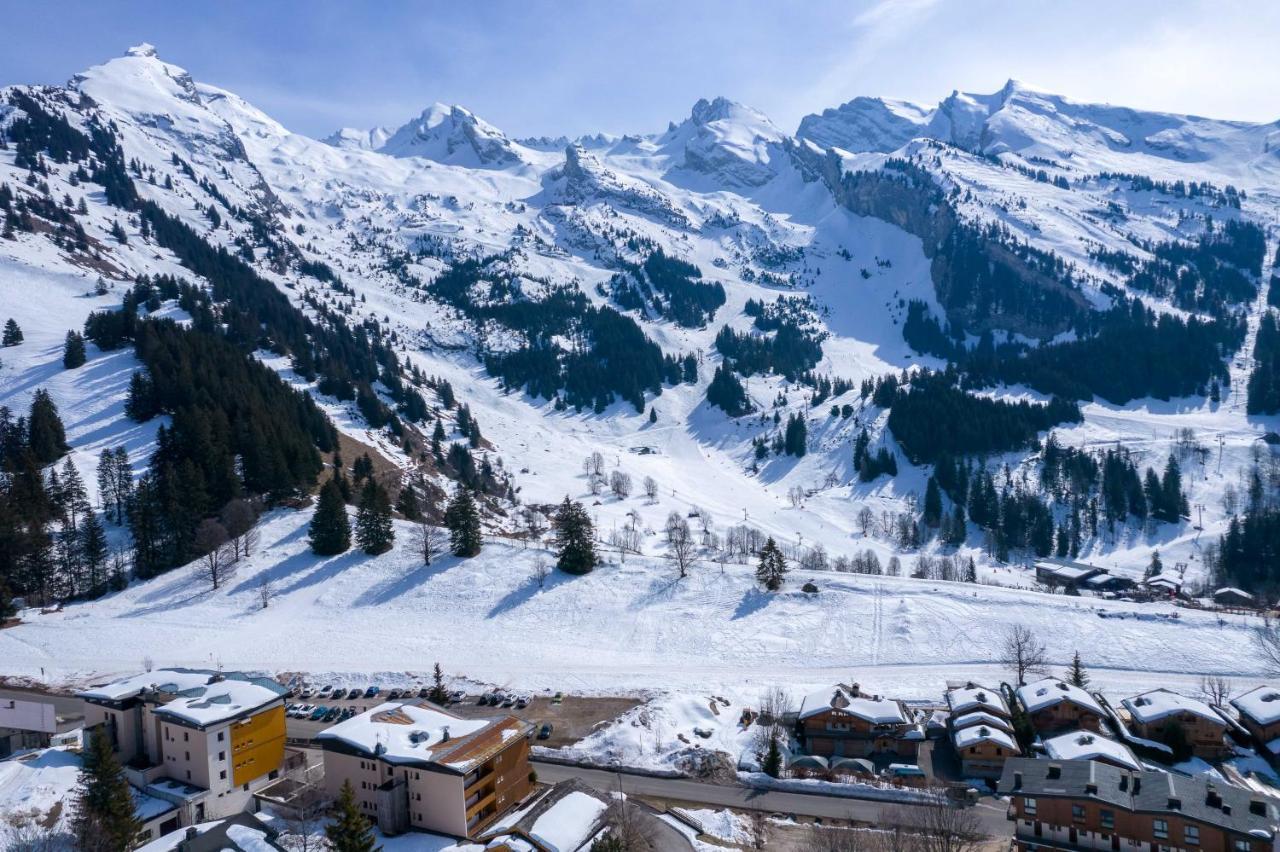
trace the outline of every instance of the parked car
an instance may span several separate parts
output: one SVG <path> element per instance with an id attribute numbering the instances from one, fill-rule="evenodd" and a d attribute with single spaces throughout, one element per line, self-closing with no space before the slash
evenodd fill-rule
<path id="1" fill-rule="evenodd" d="M 363 698 L 372 698 L 376 696 L 380 693 L 380 686 L 372 685 L 367 687 L 363 694 Z"/>
<path id="2" fill-rule="evenodd" d="M 402 690 L 398 688 L 392 688 L 387 695 L 387 700 L 395 700 L 401 698 L 402 694 Z"/>
<path id="3" fill-rule="evenodd" d="M 322 721 L 329 722 L 334 722 L 339 718 L 342 712 L 340 708 L 336 707 L 330 707 L 324 716 Z"/>
<path id="4" fill-rule="evenodd" d="M 419 699 L 423 699 L 427 698 L 430 694 L 432 688 L 426 687 L 421 687 L 416 694 Z"/>
<path id="5" fill-rule="evenodd" d="M 516 702 L 516 697 L 512 695 L 503 695 L 501 705 L 502 707 L 507 708 L 514 706 Z"/>
<path id="6" fill-rule="evenodd" d="M 306 687 L 301 690 L 300 695 L 301 698 L 306 699 L 312 698 L 314 695 L 314 689 L 310 687 Z"/>
<path id="7" fill-rule="evenodd" d="M 298 704 L 295 713 L 297 718 L 306 718 L 314 708 L 314 705 L 308 704 Z"/>
<path id="8" fill-rule="evenodd" d="M 529 696 L 522 695 L 518 696 L 515 702 L 515 707 L 518 709 L 523 709 L 527 707 L 529 703 Z"/>
<path id="9" fill-rule="evenodd" d="M 564 699 L 564 696 L 562 692 L 556 692 L 552 698 L 551 703 L 555 705 L 558 705 L 562 703 Z"/>
<path id="10" fill-rule="evenodd" d="M 317 705 L 310 715 L 310 719 L 313 721 L 321 721 L 329 709 L 323 705 Z"/>
<path id="11" fill-rule="evenodd" d="M 360 698 L 363 694 L 361 688 L 352 688 L 347 692 L 346 699 L 352 700 Z"/>
<path id="12" fill-rule="evenodd" d="M 325 698 L 329 697 L 332 692 L 333 688 L 331 685 L 324 685 L 318 690 L 317 696 L 321 698 Z"/>
<path id="13" fill-rule="evenodd" d="M 465 700 L 465 693 L 461 690 L 454 690 L 449 696 L 451 703 L 459 703 Z"/>
<path id="14" fill-rule="evenodd" d="M 553 731 L 553 727 L 552 723 L 548 722 L 541 725 L 537 735 L 537 740 L 546 740 L 550 738 Z"/>

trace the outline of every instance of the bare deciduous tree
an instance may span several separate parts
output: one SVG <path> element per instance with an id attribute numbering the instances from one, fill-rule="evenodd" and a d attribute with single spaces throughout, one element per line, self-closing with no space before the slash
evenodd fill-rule
<path id="1" fill-rule="evenodd" d="M 603 456 L 600 452 L 597 451 L 592 453 L 584 459 L 583 466 L 584 473 L 589 477 L 594 476 L 602 476 L 605 462 Z"/>
<path id="2" fill-rule="evenodd" d="M 220 513 L 219 519 L 226 532 L 230 546 L 233 562 L 249 556 L 257 542 L 257 532 L 254 526 L 257 520 L 257 513 L 248 501 L 238 498 L 230 501 L 225 505 Z"/>
<path id="3" fill-rule="evenodd" d="M 1266 618 L 1261 626 L 1257 627 L 1254 634 L 1254 641 L 1255 649 L 1261 658 L 1264 667 L 1270 675 L 1280 675 L 1280 624 L 1270 618 Z"/>
<path id="4" fill-rule="evenodd" d="M 1018 686 L 1025 685 L 1027 674 L 1045 674 L 1047 670 L 1047 654 L 1045 646 L 1031 629 L 1021 624 L 1014 624 L 1008 630 L 1003 641 L 1001 662 L 1013 672 Z"/>
<path id="5" fill-rule="evenodd" d="M 938 789 L 930 800 L 924 804 L 882 810 L 878 824 L 889 832 L 884 839 L 890 850 L 906 852 L 973 852 L 986 841 L 979 819 L 973 809 L 954 805 L 948 801 L 943 790 Z"/>
<path id="6" fill-rule="evenodd" d="M 545 587 L 545 583 L 550 574 L 550 570 L 546 560 L 540 557 L 535 562 L 531 578 L 538 586 L 541 589 Z"/>
<path id="7" fill-rule="evenodd" d="M 420 557 L 424 566 L 430 566 L 433 558 L 442 552 L 444 545 L 444 534 L 439 528 L 431 524 L 425 518 L 416 525 L 414 545 L 416 551 Z"/>
<path id="8" fill-rule="evenodd" d="M 696 559 L 696 547 L 694 538 L 687 522 L 673 513 L 676 523 L 672 523 L 669 518 L 667 530 L 668 540 L 668 556 L 676 564 L 680 578 L 685 578 Z"/>
<path id="9" fill-rule="evenodd" d="M 651 503 L 656 501 L 659 488 L 657 481 L 651 476 L 646 476 L 643 481 L 643 487 L 647 500 Z"/>
<path id="10" fill-rule="evenodd" d="M 613 494 L 620 500 L 625 499 L 630 496 L 632 489 L 632 481 L 630 475 L 620 470 L 613 470 L 610 476 L 610 488 Z"/>
<path id="11" fill-rule="evenodd" d="M 211 518 L 207 518 L 201 522 L 196 531 L 194 545 L 197 552 L 201 554 L 198 564 L 200 576 L 211 583 L 213 590 L 217 590 L 230 573 L 234 562 L 228 542 L 227 531 L 220 522 Z"/>
<path id="12" fill-rule="evenodd" d="M 1233 684 L 1230 679 L 1222 676 L 1202 676 L 1200 683 L 1200 692 L 1206 702 L 1213 706 L 1225 707 L 1230 699 L 1233 691 Z"/>

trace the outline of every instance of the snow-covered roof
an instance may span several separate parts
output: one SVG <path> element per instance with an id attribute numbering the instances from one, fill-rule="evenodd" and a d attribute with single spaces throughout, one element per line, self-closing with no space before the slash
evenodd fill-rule
<path id="1" fill-rule="evenodd" d="M 956 748 L 959 749 L 974 745 L 981 742 L 991 742 L 1017 752 L 1018 748 L 1013 738 L 1006 732 L 994 727 L 983 725 L 977 725 L 955 731 L 953 739 Z"/>
<path id="2" fill-rule="evenodd" d="M 1143 723 L 1149 723 L 1184 712 L 1192 714 L 1220 725 L 1225 724 L 1213 709 L 1203 702 L 1161 688 L 1146 692 L 1134 697 L 1124 699 L 1122 703 L 1134 719 Z"/>
<path id="3" fill-rule="evenodd" d="M 1231 704 L 1243 715 L 1261 725 L 1267 725 L 1280 721 L 1280 688 L 1268 685 L 1262 685 L 1231 700 Z"/>
<path id="4" fill-rule="evenodd" d="M 163 669 L 127 677 L 78 693 L 82 698 L 112 701 L 120 701 L 154 692 L 160 704 L 153 713 L 203 727 L 225 721 L 258 709 L 281 699 L 286 689 L 265 678 L 251 678 L 238 673 L 223 674 L 206 670 L 180 669 Z"/>
<path id="5" fill-rule="evenodd" d="M 188 832 L 193 830 L 196 837 L 204 838 L 205 848 L 216 848 L 226 852 L 275 852 L 283 848 L 274 841 L 275 832 L 262 822 L 257 815 L 243 813 L 224 819 L 207 822 L 171 832 L 138 848 L 135 852 L 174 852 L 183 841 L 188 839 Z"/>
<path id="6" fill-rule="evenodd" d="M 1056 760 L 1104 760 L 1136 770 L 1141 770 L 1142 766 L 1131 750 L 1120 742 L 1097 733 L 1086 731 L 1076 731 L 1044 740 L 1042 744 L 1048 756 Z"/>
<path id="7" fill-rule="evenodd" d="M 341 742 L 392 763 L 433 761 L 439 759 L 439 746 L 449 742 L 451 748 L 460 739 L 479 733 L 497 721 L 493 719 L 463 719 L 431 704 L 414 702 L 385 702 L 367 711 L 323 730 L 316 736 L 316 740 Z"/>
<path id="8" fill-rule="evenodd" d="M 1221 595 L 1233 595 L 1249 599 L 1253 599 L 1253 594 L 1247 591 L 1234 587 L 1222 587 L 1214 591 L 1213 595 L 1215 598 Z"/>
<path id="9" fill-rule="evenodd" d="M 1158 575 L 1143 581 L 1149 587 L 1154 587 L 1167 588 L 1176 591 L 1181 588 L 1181 582 L 1172 578 Z"/>
<path id="10" fill-rule="evenodd" d="M 805 719 L 821 713 L 836 710 L 861 718 L 873 724 L 905 724 L 908 719 L 899 701 L 876 696 L 855 695 L 841 685 L 830 689 L 824 690 L 807 695 L 802 702 L 799 713 L 799 719 Z"/>
<path id="11" fill-rule="evenodd" d="M 994 726 L 1006 731 L 1011 731 L 1012 727 L 1009 720 L 983 711 L 975 711 L 953 717 L 952 726 L 955 730 L 981 725 Z"/>
<path id="12" fill-rule="evenodd" d="M 607 803 L 584 792 L 575 790 L 562 797 L 538 817 L 530 828 L 529 834 L 540 843 L 554 852 L 570 852 L 577 849 L 589 839 L 599 819 L 607 807 Z"/>
<path id="13" fill-rule="evenodd" d="M 1007 716 L 1009 711 L 1003 696 L 999 689 L 993 689 L 970 683 L 963 687 L 949 690 L 946 695 L 949 706 L 953 714 L 961 714 L 980 709 L 989 711 L 999 715 Z"/>
<path id="14" fill-rule="evenodd" d="M 1047 678 L 1019 687 L 1016 694 L 1027 711 L 1033 713 L 1064 701 L 1069 701 L 1092 711 L 1101 716 L 1105 714 L 1098 702 L 1085 690 L 1057 678 Z"/>

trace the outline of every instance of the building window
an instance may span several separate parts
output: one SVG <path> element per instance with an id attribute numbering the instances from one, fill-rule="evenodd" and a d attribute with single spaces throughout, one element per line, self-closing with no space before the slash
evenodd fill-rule
<path id="1" fill-rule="evenodd" d="M 220 773 L 220 780 L 226 780 L 227 774 L 226 770 L 221 770 Z"/>
<path id="2" fill-rule="evenodd" d="M 190 753 L 191 752 L 188 751 L 184 752 L 186 761 L 190 761 Z"/>
<path id="3" fill-rule="evenodd" d="M 1187 846 L 1198 846 L 1200 841 L 1199 838 L 1199 830 L 1198 826 L 1188 825 L 1184 827 L 1184 840 Z"/>
<path id="4" fill-rule="evenodd" d="M 1157 839 L 1168 839 L 1168 824 L 1166 820 L 1156 819 L 1153 822 L 1153 836 Z"/>
<path id="5" fill-rule="evenodd" d="M 226 759 L 225 751 L 221 752 L 219 752 L 218 759 L 220 761 L 225 761 Z"/>
<path id="6" fill-rule="evenodd" d="M 1037 803 L 1035 798 L 1031 797 L 1026 797 L 1024 800 L 1024 812 L 1030 815 L 1036 814 Z"/>
<path id="7" fill-rule="evenodd" d="M 219 731 L 216 739 L 220 742 L 224 741 L 225 735 L 225 731 Z"/>
<path id="8" fill-rule="evenodd" d="M 1101 826 L 1106 829 L 1114 829 L 1115 822 L 1114 817 L 1114 812 L 1107 809 L 1101 809 L 1100 812 Z"/>
<path id="9" fill-rule="evenodd" d="M 1083 822 L 1085 818 L 1085 809 L 1083 805 L 1079 804 L 1072 804 L 1072 819 L 1076 822 Z"/>
<path id="10" fill-rule="evenodd" d="M 184 742 L 189 741 L 189 732 L 184 732 Z"/>
<path id="11" fill-rule="evenodd" d="M 1236 839 L 1233 844 L 1234 852 L 1250 852 L 1250 841 L 1243 839 Z"/>

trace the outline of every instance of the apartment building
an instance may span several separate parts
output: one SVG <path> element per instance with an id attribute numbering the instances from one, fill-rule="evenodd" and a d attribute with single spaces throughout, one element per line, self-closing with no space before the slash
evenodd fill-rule
<path id="1" fill-rule="evenodd" d="M 180 811 L 182 825 L 193 825 L 251 809 L 254 792 L 276 778 L 283 762 L 286 736 L 284 701 L 285 689 L 273 681 L 241 674 L 189 669 L 166 669 L 139 674 L 81 692 L 85 705 L 85 728 L 104 727 L 132 785 L 154 797 L 173 803 Z"/>
<path id="2" fill-rule="evenodd" d="M 1232 748 L 1225 738 L 1227 728 L 1225 720 L 1212 708 L 1204 702 L 1163 689 L 1156 689 L 1123 700 L 1122 704 L 1130 718 L 1130 731 L 1139 737 L 1160 742 L 1166 741 L 1172 728 L 1176 728 L 1194 755 L 1211 761 L 1224 758 L 1232 753 Z"/>
<path id="3" fill-rule="evenodd" d="M 386 702 L 322 731 L 316 738 L 323 751 L 326 791 L 336 798 L 345 782 L 350 782 L 360 808 L 388 836 L 411 830 L 431 831 L 461 837 L 476 837 L 503 813 L 526 797 L 532 788 L 528 739 L 532 727 L 513 716 L 466 720 L 426 701 Z"/>
<path id="4" fill-rule="evenodd" d="M 1115 852 L 1270 852 L 1276 847 L 1276 804 L 1251 791 L 1209 780 L 1204 776 L 1191 777 L 1152 771 L 1130 771 L 1094 761 L 1051 761 L 1020 758 L 1008 761 L 998 787 L 1000 794 L 1010 796 L 1009 819 L 1015 822 L 1014 847 L 1017 852 L 1041 850 L 1111 850 Z"/>
<path id="5" fill-rule="evenodd" d="M 858 683 L 841 685 L 809 695 L 802 701 L 797 720 L 798 732 L 809 754 L 827 757 L 870 757 L 876 755 L 887 755 L 914 759 L 925 736 L 923 728 L 901 701 L 863 693 Z"/>
<path id="6" fill-rule="evenodd" d="M 1046 678 L 1020 687 L 1015 693 L 1037 733 L 1047 733 L 1075 729 L 1100 730 L 1105 712 L 1096 699 L 1085 690 L 1055 678 Z"/>

